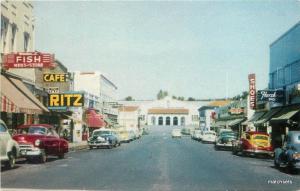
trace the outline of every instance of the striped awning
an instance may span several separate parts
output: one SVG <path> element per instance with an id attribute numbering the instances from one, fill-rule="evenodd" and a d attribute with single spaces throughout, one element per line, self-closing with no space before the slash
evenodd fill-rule
<path id="1" fill-rule="evenodd" d="M 1 75 L 1 86 L 0 90 L 1 100 L 0 104 L 1 112 L 16 113 L 37 114 L 41 114 L 44 112 L 49 112 L 49 110 L 36 98 L 24 84 L 22 81 L 17 79 Z"/>

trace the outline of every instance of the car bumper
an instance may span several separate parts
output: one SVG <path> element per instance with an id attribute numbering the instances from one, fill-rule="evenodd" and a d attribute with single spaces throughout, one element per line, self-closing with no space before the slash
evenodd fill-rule
<path id="1" fill-rule="evenodd" d="M 108 142 L 102 142 L 100 143 L 89 143 L 87 144 L 91 147 L 96 147 L 104 146 L 108 146 L 112 145 Z"/>
<path id="2" fill-rule="evenodd" d="M 30 150 L 25 149 L 21 149 L 19 153 L 20 155 L 18 156 L 22 157 L 26 157 L 24 158 L 31 157 L 39 156 L 41 155 L 43 151 L 41 149 L 37 148 L 34 148 Z"/>
<path id="3" fill-rule="evenodd" d="M 227 148 L 232 147 L 232 143 L 216 143 L 216 146 L 221 147 Z"/>
<path id="4" fill-rule="evenodd" d="M 272 151 L 263 150 L 255 149 L 248 149 L 243 151 L 245 152 L 257 154 L 266 154 L 272 156 L 274 155 L 274 152 Z"/>

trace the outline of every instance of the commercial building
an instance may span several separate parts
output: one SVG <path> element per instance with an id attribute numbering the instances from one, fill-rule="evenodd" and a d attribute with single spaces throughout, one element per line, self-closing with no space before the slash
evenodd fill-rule
<path id="1" fill-rule="evenodd" d="M 204 105 L 208 104 L 208 101 L 182 101 L 173 99 L 170 97 L 165 97 L 164 99 L 158 100 L 134 101 L 119 101 L 119 104 L 126 106 L 135 106 L 140 109 L 139 116 L 139 121 L 140 125 L 148 125 L 169 126 L 190 126 L 199 127 L 199 119 L 198 108 Z"/>
<path id="2" fill-rule="evenodd" d="M 100 113 L 104 114 L 108 119 L 109 120 L 114 123 L 117 123 L 118 115 L 118 111 L 116 98 L 117 90 L 117 86 L 103 74 L 100 72 L 82 72 L 76 71 L 72 74 L 73 76 L 73 87 L 74 91 L 84 91 L 94 96 L 99 104 L 98 104 L 94 108 L 100 111 Z"/>
<path id="3" fill-rule="evenodd" d="M 129 128 L 139 128 L 139 121 L 140 111 L 138 106 L 121 106 L 119 107 L 118 124 L 121 125 L 122 127 Z"/>

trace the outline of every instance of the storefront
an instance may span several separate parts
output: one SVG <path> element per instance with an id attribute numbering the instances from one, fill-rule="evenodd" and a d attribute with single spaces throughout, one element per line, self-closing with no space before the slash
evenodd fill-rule
<path id="1" fill-rule="evenodd" d="M 1 74 L 1 92 L 0 90 L 1 96 L 1 119 L 3 119 L 10 129 L 14 129 L 17 125 L 26 124 L 39 123 L 39 115 L 49 112 L 47 108 L 34 96 L 21 80 L 8 76 Z"/>

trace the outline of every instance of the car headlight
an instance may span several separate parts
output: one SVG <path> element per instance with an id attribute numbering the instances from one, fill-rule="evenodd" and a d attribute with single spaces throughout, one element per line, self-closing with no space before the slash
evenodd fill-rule
<path id="1" fill-rule="evenodd" d="M 38 139 L 34 142 L 35 146 L 40 146 L 41 141 Z"/>

